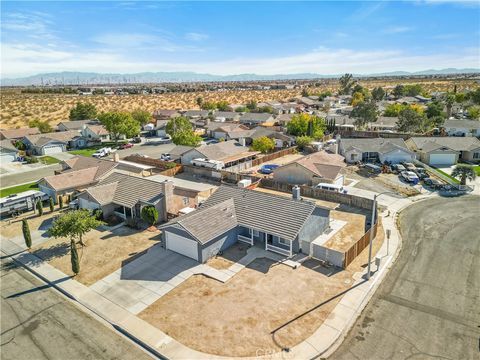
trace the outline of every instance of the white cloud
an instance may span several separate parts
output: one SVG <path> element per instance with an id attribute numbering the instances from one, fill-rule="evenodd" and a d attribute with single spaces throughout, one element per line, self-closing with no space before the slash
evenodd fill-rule
<path id="1" fill-rule="evenodd" d="M 195 41 L 202 41 L 208 39 L 209 37 L 207 34 L 192 32 L 185 34 L 185 38 L 188 40 Z"/>
<path id="2" fill-rule="evenodd" d="M 222 75 L 246 73 L 253 73 L 266 75 L 311 72 L 322 74 L 339 74 L 347 72 L 360 73 L 374 73 L 405 70 L 406 71 L 416 71 L 434 68 L 438 69 L 452 67 L 462 68 L 467 67 L 478 68 L 479 48 L 459 50 L 451 53 L 414 55 L 397 50 L 371 50 L 359 51 L 347 49 L 341 49 L 319 48 L 308 52 L 290 56 L 261 58 L 248 57 L 206 62 L 201 62 L 193 60 L 183 62 L 163 61 L 156 57 L 141 58 L 109 49 L 85 51 L 64 50 L 60 51 L 35 45 L 28 45 L 2 44 L 2 78 L 24 76 L 47 72 L 70 71 L 88 71 L 110 73 L 116 72 L 123 73 L 131 73 L 149 71 L 188 71 L 203 72 Z"/>
<path id="3" fill-rule="evenodd" d="M 56 39 L 55 33 L 51 28 L 52 24 L 53 24 L 48 14 L 40 12 L 28 12 L 24 13 L 16 12 L 6 15 L 2 21 L 1 28 L 4 33 L 11 32 L 32 38 L 40 38 L 50 40 Z"/>
<path id="4" fill-rule="evenodd" d="M 384 33 L 389 34 L 396 34 L 408 32 L 412 31 L 413 29 L 412 27 L 404 26 L 393 26 L 386 28 L 384 31 Z"/>

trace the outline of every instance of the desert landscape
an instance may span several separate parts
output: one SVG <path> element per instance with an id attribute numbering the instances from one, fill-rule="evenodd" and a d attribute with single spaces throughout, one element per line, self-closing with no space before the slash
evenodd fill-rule
<path id="1" fill-rule="evenodd" d="M 91 95 L 87 96 L 55 94 L 30 94 L 22 93 L 20 88 L 0 89 L 1 101 L 1 110 L 0 115 L 2 128 L 17 128 L 27 126 L 28 122 L 33 119 L 47 120 L 52 126 L 68 119 L 70 109 L 78 102 L 89 102 L 94 104 L 99 111 L 111 111 L 116 110 L 131 111 L 135 109 L 147 110 L 152 112 L 157 109 L 198 109 L 196 99 L 201 96 L 204 101 L 216 102 L 225 100 L 232 104 L 243 104 L 250 100 L 260 102 L 276 100 L 285 101 L 301 95 L 302 90 L 298 88 L 290 90 L 236 90 L 189 92 L 188 93 L 176 92 L 161 94 L 133 95 Z M 360 78 L 359 83 L 370 89 L 381 86 L 388 90 L 393 88 L 396 84 L 419 83 L 427 92 L 440 91 L 453 91 L 455 84 L 458 91 L 475 88 L 479 85 L 472 79 L 449 79 L 445 78 L 433 79 L 385 79 L 377 78 L 365 80 Z M 313 81 L 305 84 L 308 88 L 309 92 L 336 91 L 338 87 L 338 80 L 324 80 L 316 82 Z"/>

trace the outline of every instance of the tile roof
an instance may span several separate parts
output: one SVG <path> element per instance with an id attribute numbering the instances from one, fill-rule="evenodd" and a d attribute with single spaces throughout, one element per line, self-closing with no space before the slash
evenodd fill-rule
<path id="1" fill-rule="evenodd" d="M 209 115 L 209 111 L 207 110 L 187 110 L 183 115 L 186 117 L 206 117 Z"/>
<path id="2" fill-rule="evenodd" d="M 62 125 L 69 130 L 80 130 L 82 129 L 84 125 L 98 125 L 101 123 L 96 119 L 89 119 L 87 120 L 83 120 L 65 121 L 61 122 L 56 126 L 61 125 Z"/>
<path id="3" fill-rule="evenodd" d="M 116 204 L 131 208 L 136 205 L 139 201 L 150 203 L 155 202 L 159 197 L 163 196 L 164 184 L 144 178 L 130 175 L 118 172 L 114 172 L 100 181 L 96 187 L 108 184 L 117 183 L 112 200 L 110 201 Z M 90 188 L 86 190 L 89 192 L 98 190 Z"/>
<path id="4" fill-rule="evenodd" d="M 66 143 L 77 137 L 81 136 L 79 132 L 75 130 L 71 130 L 69 131 L 56 132 L 33 135 L 27 135 L 25 138 L 29 141 L 36 146 L 40 146 L 44 145 L 53 140 Z"/>
<path id="5" fill-rule="evenodd" d="M 442 127 L 447 128 L 457 128 L 476 129 L 480 129 L 480 121 L 476 120 L 445 120 L 445 121 Z"/>
<path id="6" fill-rule="evenodd" d="M 98 170 L 97 166 L 84 169 L 70 172 L 62 173 L 57 175 L 48 176 L 42 179 L 52 188 L 57 191 L 74 188 L 79 188 L 88 186 L 96 182 L 95 176 Z"/>
<path id="7" fill-rule="evenodd" d="M 246 113 L 240 117 L 240 122 L 248 122 L 252 121 L 257 122 L 266 122 L 273 119 L 273 115 L 269 113 Z"/>
<path id="8" fill-rule="evenodd" d="M 92 157 L 87 157 L 78 155 L 70 159 L 63 161 L 61 164 L 68 167 L 68 169 L 62 170 L 62 173 L 70 172 L 94 167 L 98 169 L 94 177 L 97 179 L 101 177 L 119 165 L 116 162 L 104 159 L 99 159 Z"/>
<path id="9" fill-rule="evenodd" d="M 251 190 L 242 189 L 223 185 L 200 207 L 199 211 L 230 199 L 234 201 L 236 217 L 239 225 L 244 226 L 269 233 L 288 240 L 294 240 L 316 207 L 314 203 L 301 200 L 295 200 L 284 197 Z"/>
<path id="10" fill-rule="evenodd" d="M 194 211 L 186 215 L 178 217 L 175 222 L 181 226 L 202 244 L 204 244 L 238 225 L 235 207 L 233 199 L 227 199 L 223 201 L 199 211 Z"/>
<path id="11" fill-rule="evenodd" d="M 392 149 L 400 148 L 405 151 L 409 152 L 404 140 L 401 138 L 377 138 L 355 139 L 348 139 L 342 138 L 340 141 L 340 145 L 344 152 L 354 148 L 359 150 L 363 152 L 375 152 L 384 153 L 394 150 Z"/>
<path id="12" fill-rule="evenodd" d="M 243 146 L 234 140 L 229 140 L 209 145 L 205 145 L 195 148 L 195 150 L 202 154 L 206 158 L 213 160 L 222 161 L 236 157 L 241 156 L 239 157 L 254 155 L 250 152 L 248 147 Z"/>
<path id="13" fill-rule="evenodd" d="M 40 132 L 38 128 L 34 127 L 35 128 L 28 128 L 10 129 L 0 130 L 0 137 L 2 137 L 6 139 L 19 139 L 24 137 L 28 135 L 33 135 L 40 134 Z"/>
<path id="14" fill-rule="evenodd" d="M 331 154 L 324 151 L 320 151 L 303 157 L 297 160 L 292 163 L 284 165 L 286 167 L 294 163 L 298 164 L 308 169 L 314 174 L 323 178 L 330 179 L 335 179 L 338 175 L 342 168 L 346 166 L 343 156 L 336 154 Z"/>
<path id="15" fill-rule="evenodd" d="M 109 133 L 107 129 L 102 125 L 88 125 L 87 128 L 88 128 L 94 133 L 97 135 L 109 135 Z"/>
<path id="16" fill-rule="evenodd" d="M 214 114 L 215 117 L 223 117 L 227 119 L 232 118 L 240 117 L 241 114 L 236 112 L 224 111 L 216 111 Z"/>
<path id="17" fill-rule="evenodd" d="M 0 140 L 0 148 L 3 149 L 11 151 L 15 151 L 16 152 L 18 151 L 12 143 L 10 139 L 3 139 L 5 140 Z"/>
<path id="18" fill-rule="evenodd" d="M 417 149 L 424 149 L 425 151 L 429 151 L 443 147 L 447 147 L 453 150 L 458 151 L 465 151 L 474 150 L 480 148 L 480 140 L 475 137 L 413 137 L 409 139 L 415 144 Z"/>

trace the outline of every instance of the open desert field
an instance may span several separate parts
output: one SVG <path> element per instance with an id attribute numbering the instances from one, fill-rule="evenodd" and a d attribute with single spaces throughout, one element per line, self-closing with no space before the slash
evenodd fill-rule
<path id="1" fill-rule="evenodd" d="M 157 109 L 197 109 L 196 98 L 201 97 L 206 101 L 216 102 L 225 100 L 232 104 L 243 104 L 250 100 L 259 102 L 276 100 L 285 101 L 301 95 L 301 89 L 287 90 L 231 90 L 206 92 L 174 93 L 147 95 L 95 95 L 87 96 L 52 94 L 22 94 L 20 89 L 0 89 L 1 105 L 0 115 L 1 121 L 1 128 L 16 128 L 26 126 L 30 120 L 35 119 L 47 120 L 52 126 L 60 122 L 68 119 L 69 111 L 78 101 L 94 103 L 99 111 L 131 111 L 135 109 L 147 110 L 152 112 Z M 380 79 L 362 80 L 358 81 L 364 86 L 370 89 L 379 86 L 391 89 L 397 84 L 420 83 L 427 92 L 438 91 L 453 91 L 454 85 L 457 85 L 457 91 L 478 87 L 474 80 L 430 79 L 394 79 L 384 80 Z M 310 92 L 329 90 L 333 92 L 338 91 L 338 82 L 334 80 L 321 80 L 318 87 L 309 87 Z"/>

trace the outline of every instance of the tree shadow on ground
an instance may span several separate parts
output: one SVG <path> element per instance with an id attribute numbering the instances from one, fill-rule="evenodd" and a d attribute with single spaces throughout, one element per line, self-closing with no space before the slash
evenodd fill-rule
<path id="1" fill-rule="evenodd" d="M 332 276 L 342 271 L 344 270 L 340 268 L 335 266 L 328 266 L 328 267 L 324 265 L 319 261 L 311 259 L 302 262 L 302 266 L 316 272 L 328 277 Z"/>
<path id="2" fill-rule="evenodd" d="M 19 260 L 28 265 L 35 265 L 40 263 L 43 261 L 47 262 L 53 259 L 62 257 L 66 255 L 70 252 L 70 244 L 66 242 L 62 243 L 56 244 L 46 248 L 41 248 L 32 252 L 32 254 L 28 253 L 23 253 L 25 254 L 20 255 Z"/>

